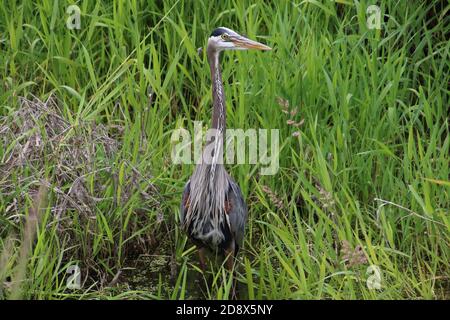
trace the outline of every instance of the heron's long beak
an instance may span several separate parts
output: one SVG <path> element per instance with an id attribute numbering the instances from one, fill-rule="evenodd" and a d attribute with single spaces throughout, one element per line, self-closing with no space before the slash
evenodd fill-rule
<path id="1" fill-rule="evenodd" d="M 238 36 L 240 37 L 234 37 L 230 39 L 235 45 L 236 47 L 248 49 L 265 50 L 271 50 L 272 48 L 256 41 L 254 41 L 242 36 Z"/>

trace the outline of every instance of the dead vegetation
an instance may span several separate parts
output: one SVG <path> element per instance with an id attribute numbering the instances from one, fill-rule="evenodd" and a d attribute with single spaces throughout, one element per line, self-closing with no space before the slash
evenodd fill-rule
<path id="1" fill-rule="evenodd" d="M 0 219 L 6 223 L 0 224 L 0 235 L 6 236 L 13 231 L 20 231 L 26 220 L 26 210 L 42 185 L 49 189 L 48 208 L 44 208 L 51 216 L 46 220 L 48 229 L 53 228 L 64 247 L 72 247 L 65 254 L 68 260 L 75 259 L 81 263 L 86 272 L 91 274 L 94 279 L 104 282 L 111 280 L 96 265 L 96 260 L 105 258 L 113 269 L 114 260 L 125 261 L 125 257 L 149 251 L 155 246 L 155 236 L 164 225 L 160 199 L 157 189 L 151 182 L 151 177 L 132 165 L 125 157 L 121 158 L 122 143 L 121 138 L 124 128 L 117 126 L 108 126 L 92 122 L 76 122 L 76 126 L 69 122 L 60 107 L 62 105 L 53 95 L 44 102 L 35 97 L 31 99 L 19 98 L 19 107 L 11 115 L 0 118 L 0 188 L 1 200 L 7 203 L 0 203 Z M 152 232 L 140 232 L 150 228 Z M 99 214 L 103 220 L 99 221 Z M 124 242 L 131 237 L 130 241 Z"/>

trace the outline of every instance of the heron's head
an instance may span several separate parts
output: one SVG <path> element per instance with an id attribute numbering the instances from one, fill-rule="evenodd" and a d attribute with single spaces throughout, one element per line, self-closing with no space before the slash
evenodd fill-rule
<path id="1" fill-rule="evenodd" d="M 228 28 L 223 27 L 219 27 L 214 30 L 208 40 L 208 48 L 218 52 L 225 50 L 246 50 L 250 49 L 263 50 L 271 50 L 271 48 L 263 44 L 256 41 L 251 40 L 243 36 Z"/>

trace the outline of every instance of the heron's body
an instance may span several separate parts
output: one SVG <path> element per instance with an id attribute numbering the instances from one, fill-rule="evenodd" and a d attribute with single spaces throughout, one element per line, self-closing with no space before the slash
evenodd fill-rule
<path id="1" fill-rule="evenodd" d="M 234 249 L 234 253 L 236 253 L 243 240 L 246 218 L 247 220 L 247 209 L 239 187 L 226 172 L 224 168 L 215 172 L 215 176 L 222 176 L 212 181 L 208 181 L 211 175 L 211 165 L 205 165 L 205 167 L 197 167 L 192 177 L 185 186 L 182 202 L 182 210 L 181 221 L 185 231 L 189 236 L 200 248 L 205 247 L 225 253 L 228 250 Z M 196 204 L 191 201 L 195 198 L 193 189 L 196 184 L 205 182 L 204 187 L 208 195 L 204 196 L 200 196 L 200 201 Z M 226 182 L 223 184 L 211 184 L 218 180 Z M 192 210 L 191 214 L 187 218 L 187 210 Z"/>
<path id="2" fill-rule="evenodd" d="M 205 148 L 201 163 L 197 165 L 192 176 L 185 186 L 180 211 L 180 220 L 183 229 L 200 249 L 202 269 L 204 265 L 202 251 L 205 247 L 222 252 L 231 257 L 228 266 L 232 268 L 232 261 L 243 241 L 245 225 L 247 218 L 247 208 L 239 187 L 229 175 L 223 165 L 223 143 L 226 126 L 226 114 L 224 90 L 222 82 L 219 60 L 220 52 L 227 49 L 247 49 L 251 48 L 263 50 L 269 50 L 270 48 L 259 43 L 249 40 L 226 28 L 217 28 L 211 35 L 208 42 L 207 55 L 211 71 L 213 105 L 212 128 L 216 130 L 214 139 L 208 143 L 213 144 L 212 148 Z M 204 161 L 209 157 L 211 161 Z"/>

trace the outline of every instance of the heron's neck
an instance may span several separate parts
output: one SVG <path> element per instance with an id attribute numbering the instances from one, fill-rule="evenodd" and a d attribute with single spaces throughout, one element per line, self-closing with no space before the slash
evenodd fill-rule
<path id="1" fill-rule="evenodd" d="M 203 162 L 197 165 L 195 170 L 190 180 L 191 186 L 190 196 L 191 204 L 188 211 L 186 221 L 190 221 L 195 217 L 191 212 L 198 212 L 197 216 L 208 217 L 212 214 L 214 225 L 218 225 L 223 216 L 222 214 L 225 201 L 225 192 L 228 188 L 228 176 L 224 168 L 222 161 L 217 161 L 222 157 L 223 143 L 223 139 L 225 131 L 226 113 L 223 87 L 219 62 L 219 52 L 212 50 L 208 45 L 207 52 L 207 56 L 211 71 L 213 105 L 212 124 L 212 128 L 217 130 L 215 139 L 209 142 L 209 147 L 212 142 L 214 146 L 212 154 L 210 148 L 205 148 L 203 156 L 213 156 L 212 161 L 207 163 Z M 219 134 L 219 139 L 216 138 Z"/>
<path id="2" fill-rule="evenodd" d="M 219 60 L 219 53 L 215 50 L 211 50 L 209 47 L 207 51 L 208 56 L 208 60 L 210 65 L 212 86 L 213 109 L 212 120 L 212 128 L 218 130 L 223 136 L 225 132 L 226 122 L 226 113 L 224 92 L 224 88 L 223 86 Z"/>

